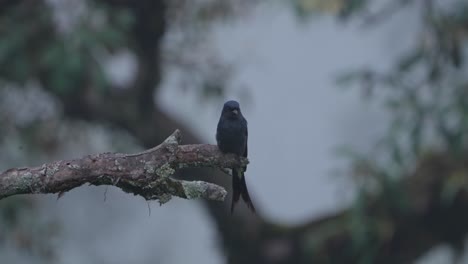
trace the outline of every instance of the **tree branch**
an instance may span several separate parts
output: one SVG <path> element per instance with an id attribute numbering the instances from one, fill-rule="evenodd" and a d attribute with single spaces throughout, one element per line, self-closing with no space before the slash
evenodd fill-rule
<path id="1" fill-rule="evenodd" d="M 276 259 L 271 258 L 260 263 L 395 263 L 412 263 L 434 246 L 446 243 L 456 250 L 462 250 L 468 231 L 468 162 L 465 155 L 455 157 L 449 153 L 434 153 L 426 153 L 418 162 L 415 170 L 397 179 L 387 179 L 381 182 L 380 191 L 373 193 L 361 192 L 354 205 L 349 208 L 289 229 L 280 229 L 274 225 L 265 227 L 262 232 L 268 232 L 268 228 L 273 233 L 272 237 L 283 237 L 283 244 L 292 248 L 283 255 L 274 255 Z M 269 242 L 267 238 L 263 243 L 268 246 Z M 294 257 L 301 258 L 290 261 Z"/>
<path id="2" fill-rule="evenodd" d="M 114 185 L 126 192 L 141 196 L 147 200 L 159 200 L 161 204 L 169 201 L 173 195 L 187 199 L 191 199 L 200 197 L 212 200 L 223 201 L 227 193 L 224 188 L 214 184 L 201 181 L 188 181 L 180 180 L 169 177 L 178 169 L 200 167 L 208 167 L 224 169 L 242 166 L 248 163 L 247 159 L 228 154 L 221 153 L 215 145 L 202 144 L 192 145 L 179 145 L 181 138 L 179 130 L 177 130 L 161 144 L 149 150 L 135 154 L 105 153 L 90 155 L 77 159 L 51 162 L 38 167 L 28 168 L 12 168 L 0 174 L 0 199 L 18 194 L 53 193 L 63 193 L 86 183 L 93 185 Z"/>

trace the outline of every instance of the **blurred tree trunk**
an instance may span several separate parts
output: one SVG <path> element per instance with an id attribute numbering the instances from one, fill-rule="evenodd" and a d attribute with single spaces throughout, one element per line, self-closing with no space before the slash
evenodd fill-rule
<path id="1" fill-rule="evenodd" d="M 82 81 L 71 84 L 78 86 L 68 88 L 74 93 L 66 94 L 55 93 L 63 103 L 65 115 L 71 118 L 81 119 L 96 122 L 108 123 L 129 132 L 140 141 L 145 148 L 153 147 L 161 142 L 176 129 L 182 130 L 184 144 L 201 143 L 200 139 L 196 137 L 186 125 L 177 121 L 161 110 L 155 102 L 162 75 L 161 63 L 161 46 L 166 28 L 165 13 L 167 9 L 165 1 L 144 0 L 136 1 L 114 0 L 102 0 L 118 8 L 128 8 L 136 21 L 132 29 L 130 42 L 137 58 L 137 78 L 131 86 L 124 89 L 108 89 L 106 93 L 101 93 L 98 88 L 86 86 L 86 76 L 82 76 Z M 227 252 L 234 263 L 263 263 L 259 257 L 259 244 L 255 241 L 260 235 L 263 220 L 240 207 L 236 215 L 230 215 L 229 206 L 229 195 L 224 203 L 204 201 L 209 211 L 214 219 Z M 230 190 L 230 178 L 223 173 L 215 170 L 199 169 L 187 169 L 178 177 L 189 180 L 200 180 L 213 182 Z M 41 78 L 43 87 L 49 87 L 48 78 Z"/>

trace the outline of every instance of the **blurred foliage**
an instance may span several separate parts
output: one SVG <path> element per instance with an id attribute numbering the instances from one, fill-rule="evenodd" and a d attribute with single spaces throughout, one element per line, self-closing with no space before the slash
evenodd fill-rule
<path id="1" fill-rule="evenodd" d="M 2 38 L 0 45 L 0 80 L 22 85 L 31 80 L 38 79 L 52 92 L 61 95 L 73 94 L 73 89 L 89 88 L 105 91 L 111 87 L 102 62 L 123 50 L 134 48 L 130 29 L 134 24 L 134 19 L 128 10 L 117 5 L 110 4 L 106 1 L 81 1 L 77 3 L 70 1 L 21 1 L 8 6 L 0 16 L 0 34 Z M 180 88 L 185 89 L 195 89 L 202 98 L 218 97 L 223 96 L 226 88 L 233 84 L 230 78 L 234 66 L 222 59 L 213 46 L 206 46 L 209 42 L 207 38 L 214 25 L 243 15 L 258 1 L 192 1 L 178 0 L 171 1 L 167 13 L 168 27 L 163 56 L 166 67 L 180 72 Z"/>
<path id="2" fill-rule="evenodd" d="M 0 34 L 2 38 L 0 45 L 0 80 L 22 85 L 31 80 L 37 79 L 47 84 L 45 88 L 59 94 L 68 94 L 73 87 L 80 87 L 69 83 L 81 83 L 102 89 L 106 88 L 106 78 L 100 61 L 105 54 L 127 44 L 126 33 L 132 22 L 132 17 L 124 10 L 112 9 L 100 3 L 90 2 L 84 7 L 61 11 L 69 13 L 65 22 L 61 21 L 53 9 L 42 1 L 22 1 L 1 14 L 0 19 Z"/>
<path id="3" fill-rule="evenodd" d="M 367 97 L 382 101 L 389 112 L 392 119 L 387 133 L 376 146 L 375 153 L 369 157 L 355 154 L 355 174 L 362 178 L 361 186 L 373 186 L 360 189 L 362 193 L 373 193 L 386 198 L 391 205 L 404 211 L 406 205 L 405 196 L 395 183 L 400 175 L 407 175 L 414 170 L 417 163 L 435 150 L 445 153 L 449 159 L 459 160 L 467 152 L 468 142 L 468 82 L 465 51 L 468 28 L 468 3 L 464 1 L 428 1 L 389 1 L 371 13 L 367 12 L 365 18 L 357 17 L 367 26 L 372 22 L 387 18 L 403 7 L 411 8 L 420 18 L 421 30 L 414 40 L 412 47 L 398 57 L 390 69 L 383 71 L 377 71 L 371 68 L 350 71 L 341 75 L 337 80 L 340 85 L 346 86 L 359 85 Z M 447 179 L 440 198 L 443 205 L 450 206 L 460 192 L 466 188 L 466 171 L 460 171 Z M 361 213 L 361 198 L 355 201 L 357 214 L 365 217 L 366 213 Z M 361 11 L 371 9 L 369 4 L 360 7 Z M 363 257 L 359 263 L 371 263 Z M 366 239 L 372 239 L 372 233 L 368 233 Z M 458 251 L 460 246 L 455 245 Z"/>
<path id="4" fill-rule="evenodd" d="M 356 18 L 370 24 L 375 26 L 374 22 L 386 20 L 385 19 L 389 16 L 405 7 L 412 2 L 416 2 L 416 0 L 396 0 L 392 1 L 384 0 L 378 1 L 380 0 L 295 0 L 293 1 L 296 13 L 300 18 L 305 18 L 311 15 L 318 14 L 329 14 L 337 17 L 342 21 L 348 21 L 352 18 Z"/>
<path id="5" fill-rule="evenodd" d="M 411 7 L 421 18 L 422 29 L 412 48 L 400 56 L 388 71 L 380 72 L 370 68 L 352 71 L 342 75 L 337 82 L 343 85 L 354 83 L 359 84 L 368 96 L 377 95 L 379 100 L 383 100 L 393 119 L 387 134 L 380 143 L 385 147 L 394 163 L 402 166 L 411 164 L 427 150 L 432 148 L 447 149 L 455 155 L 460 154 L 467 149 L 468 109 L 468 79 L 466 75 L 465 55 L 463 51 L 467 39 L 468 5 L 465 1 L 453 1 L 450 6 L 432 1 L 404 1 L 401 5 L 413 2 Z M 415 9 L 422 5 L 420 10 Z"/>
<path id="6" fill-rule="evenodd" d="M 345 7 L 347 1 L 339 0 L 295 0 L 295 10 L 298 16 L 302 18 L 309 16 L 312 14 L 321 13 L 339 14 Z M 356 1 L 349 1 L 352 2 L 358 2 Z"/>
<path id="7" fill-rule="evenodd" d="M 352 174 L 358 187 L 358 196 L 352 209 L 352 223 L 360 223 L 351 227 L 354 247 L 365 250 L 365 254 L 360 255 L 357 263 L 374 263 L 375 259 L 373 255 L 378 247 L 379 228 L 375 227 L 387 221 L 383 219 L 370 219 L 367 210 L 378 210 L 370 205 L 370 200 L 382 199 L 379 210 L 387 210 L 391 213 L 398 213 L 404 216 L 409 204 L 399 184 L 402 175 L 411 175 L 421 160 L 425 160 L 433 151 L 445 153 L 447 159 L 460 160 L 468 151 L 468 82 L 466 56 L 468 32 L 468 2 L 462 0 L 446 1 L 390 0 L 386 1 L 338 0 L 334 1 L 302 0 L 296 2 L 296 9 L 300 17 L 323 13 L 331 14 L 338 17 L 340 21 L 357 21 L 365 27 L 373 29 L 393 16 L 398 16 L 400 11 L 406 8 L 418 17 L 419 33 L 414 35 L 411 47 L 396 58 L 392 66 L 385 70 L 376 70 L 372 68 L 364 68 L 345 72 L 337 78 L 337 84 L 346 87 L 361 87 L 365 98 L 382 102 L 392 120 L 385 135 L 378 141 L 370 154 L 361 154 L 345 148 L 341 152 L 353 160 L 353 169 Z M 466 171 L 462 170 L 451 174 L 442 186 L 441 203 L 447 207 L 451 206 L 459 193 L 466 190 Z M 454 247 L 459 250 L 459 246 Z"/>
<path id="8" fill-rule="evenodd" d="M 235 73 L 236 67 L 233 63 L 225 60 L 210 39 L 215 28 L 221 24 L 227 24 L 231 21 L 247 16 L 255 5 L 261 2 L 260 0 L 240 0 L 236 1 L 228 0 L 191 1 L 186 0 L 170 1 L 168 13 L 169 21 L 164 50 L 164 60 L 168 69 L 174 70 L 178 75 L 179 79 L 177 84 L 184 91 L 195 90 L 200 99 L 216 99 L 225 97 L 228 89 L 235 90 L 240 97 L 244 96 L 249 90 L 233 81 L 232 77 Z"/>
<path id="9" fill-rule="evenodd" d="M 32 257 L 36 257 L 49 263 L 53 262 L 55 257 L 53 249 L 54 245 L 53 241 L 59 230 L 58 224 L 40 218 L 38 213 L 35 209 L 34 200 L 23 197 L 15 197 L 0 205 L 0 256 L 4 250 L 8 250 L 12 248 L 16 248 L 26 253 Z"/>
<path id="10" fill-rule="evenodd" d="M 136 140 L 124 132 L 106 127 L 101 124 L 94 125 L 66 120 L 64 114 L 67 102 L 77 101 L 82 97 L 94 99 L 127 90 L 137 90 L 139 74 L 147 65 L 137 59 L 137 71 L 125 87 L 114 87 L 110 75 L 106 73 L 107 62 L 122 52 L 127 52 L 135 56 L 142 44 L 136 37 L 135 26 L 140 17 L 135 17 L 135 5 L 124 1 L 54 1 L 23 0 L 19 1 L 5 1 L 0 4 L 0 147 L 0 167 L 7 168 L 16 166 L 35 165 L 57 156 L 66 157 L 70 149 L 74 149 L 74 155 L 78 155 L 77 150 L 87 147 L 92 150 L 106 144 L 118 150 L 135 148 Z M 230 78 L 234 68 L 228 63 L 210 46 L 208 37 L 214 25 L 239 17 L 258 1 L 243 0 L 199 1 L 174 0 L 169 2 L 165 15 L 164 36 L 155 36 L 163 45 L 159 63 L 164 64 L 165 69 L 180 72 L 180 89 L 192 89 L 202 98 L 222 98 L 231 84 Z M 11 247 L 28 252 L 49 262 L 53 253 L 49 243 L 42 243 L 41 239 L 49 238 L 48 231 L 53 225 L 37 221 L 35 211 L 36 205 L 31 199 L 13 198 L 0 201 L 0 251 Z M 161 83 L 157 81 L 149 86 L 157 87 Z M 14 241 L 6 246 L 5 241 Z M 152 76 L 161 72 L 151 72 Z"/>
<path id="11" fill-rule="evenodd" d="M 385 199 L 384 203 L 391 211 L 404 211 L 406 207 L 405 197 L 396 183 L 396 176 L 403 175 L 422 157 L 433 148 L 442 149 L 455 157 L 467 150 L 468 108 L 466 65 L 465 53 L 468 24 L 468 5 L 467 1 L 395 0 L 380 1 L 364 0 L 290 0 L 298 17 L 305 18 L 313 14 L 324 13 L 334 15 L 342 21 L 359 20 L 365 26 L 374 27 L 404 8 L 411 8 L 420 19 L 421 29 L 412 48 L 400 56 L 389 70 L 381 72 L 369 68 L 346 72 L 338 80 L 343 86 L 360 85 L 367 96 L 383 100 L 393 119 L 388 132 L 376 146 L 378 154 L 366 155 L 352 154 L 355 159 L 354 173 L 361 191 L 354 204 L 351 225 L 353 244 L 358 248 L 376 248 L 378 239 L 388 228 L 382 219 L 367 219 L 368 193 L 380 193 Z M 123 50 L 135 53 L 136 43 L 131 31 L 137 19 L 117 1 L 25 1 L 6 1 L 0 5 L 0 91 L 4 92 L 11 88 L 28 90 L 32 82 L 56 96 L 73 96 L 78 90 L 102 94 L 115 93 L 103 62 Z M 223 60 L 209 43 L 208 37 L 214 26 L 244 16 L 258 1 L 207 0 L 203 1 L 167 0 L 168 6 L 161 59 L 164 63 L 164 70 L 175 70 L 179 72 L 180 87 L 187 90 L 192 89 L 203 98 L 222 98 L 231 84 L 235 67 Z M 21 137 L 28 146 L 41 141 L 43 149 L 57 149 L 57 142 L 44 136 L 57 128 L 60 115 L 22 119 L 17 113 L 8 113 L 7 100 L 0 99 L 1 142 L 7 144 L 13 135 Z M 0 242 L 7 241 L 7 237 L 19 237 L 17 246 L 29 250 L 29 243 L 40 237 L 21 223 L 20 219 L 33 219 L 34 202 L 21 199 L 9 199 L 0 203 Z M 464 183 L 463 178 L 455 173 L 445 188 L 445 201 L 451 201 Z M 372 263 L 374 250 L 367 250 L 360 263 Z M 40 112 L 33 109 L 28 111 L 32 116 Z M 60 112 L 59 105 L 51 112 Z M 30 217 L 25 217 L 26 212 L 31 212 Z M 123 89 L 132 89 L 131 84 Z"/>

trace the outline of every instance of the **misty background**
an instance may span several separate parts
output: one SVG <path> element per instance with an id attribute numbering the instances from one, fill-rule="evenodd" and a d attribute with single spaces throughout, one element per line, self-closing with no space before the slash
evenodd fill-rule
<path id="1" fill-rule="evenodd" d="M 158 108 L 176 123 L 184 124 L 181 134 L 191 133 L 203 143 L 215 144 L 215 130 L 223 103 L 230 99 L 238 100 L 249 125 L 249 168 L 246 175 L 250 193 L 261 217 L 282 226 L 294 226 L 334 214 L 352 206 L 356 198 L 357 184 L 350 171 L 355 161 L 341 154 L 345 148 L 366 155 L 374 155 L 376 144 L 391 126 L 392 113 L 385 108 L 384 92 L 377 90 L 372 97 L 358 84 L 341 85 L 336 81 L 347 71 L 368 68 L 378 71 L 392 71 L 395 60 L 417 44 L 422 27 L 420 3 L 405 4 L 402 9 L 375 25 L 363 23 L 359 18 L 343 22 L 337 17 L 340 1 L 333 1 L 338 7 L 319 1 L 300 1 L 296 3 L 263 2 L 251 4 L 239 0 L 239 9 L 227 9 L 225 18 L 212 18 L 208 26 L 202 23 L 194 32 L 184 32 L 179 28 L 191 17 L 185 14 L 165 31 L 161 46 L 160 82 L 153 98 Z M 53 194 L 6 198 L 0 201 L 0 208 L 15 207 L 13 230 L 0 224 L 0 259 L 2 263 L 229 263 L 222 239 L 209 210 L 200 200 L 175 199 L 164 205 L 127 194 L 114 187 L 83 186 L 68 192 L 59 199 Z M 8 80 L 1 83 L 2 126 L 0 164 L 2 171 L 15 166 L 35 166 L 53 160 L 75 158 L 88 154 L 111 151 L 132 152 L 146 148 L 148 142 L 110 121 L 86 117 L 81 118 L 66 107 L 67 97 L 43 87 L 47 82 L 39 81 L 40 77 L 20 82 Z M 138 78 L 138 59 L 129 48 L 113 48 L 92 51 L 112 89 L 125 90 Z M 71 21 L 97 7 L 90 1 L 81 4 L 50 0 L 45 5 L 53 11 L 57 31 L 73 32 L 75 25 Z M 448 245 L 442 243 L 416 259 L 418 263 L 447 263 L 457 258 Z M 162 132 L 152 140 L 159 142 L 170 134 Z M 179 0 L 181 8 L 190 9 L 191 5 Z M 382 0 L 369 9 L 385 6 Z M 203 78 L 214 79 L 214 83 L 205 84 Z M 26 7 L 37 13 L 39 6 Z M 194 45 L 184 43 L 187 39 L 194 41 Z M 204 5 L 203 1 L 195 1 L 195 5 Z"/>

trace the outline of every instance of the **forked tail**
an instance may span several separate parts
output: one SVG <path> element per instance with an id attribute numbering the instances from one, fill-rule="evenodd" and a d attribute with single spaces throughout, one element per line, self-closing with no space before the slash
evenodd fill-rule
<path id="1" fill-rule="evenodd" d="M 254 206 L 249 195 L 244 175 L 244 173 L 245 172 L 234 169 L 232 171 L 232 185 L 233 193 L 231 207 L 231 213 L 233 213 L 234 207 L 235 205 L 238 201 L 241 196 L 242 196 L 242 198 L 245 202 L 250 210 L 255 213 L 256 211 Z"/>

